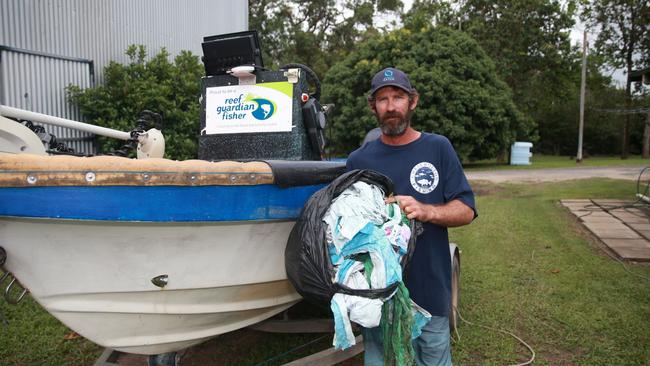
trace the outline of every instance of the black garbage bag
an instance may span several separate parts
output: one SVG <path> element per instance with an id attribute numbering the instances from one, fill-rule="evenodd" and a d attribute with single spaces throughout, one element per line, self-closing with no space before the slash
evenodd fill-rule
<path id="1" fill-rule="evenodd" d="M 349 187 L 359 181 L 378 186 L 388 197 L 393 191 L 393 183 L 388 177 L 371 170 L 354 170 L 341 175 L 326 187 L 314 193 L 305 205 L 290 234 L 285 251 L 285 268 L 289 279 L 298 292 L 306 299 L 321 306 L 329 307 L 332 296 L 336 293 L 341 293 L 372 298 L 389 297 L 397 287 L 398 282 L 384 289 L 355 289 L 333 282 L 335 271 L 330 259 L 327 246 L 326 235 L 327 224 L 322 220 L 329 208 L 333 200 Z M 401 264 L 404 270 L 414 250 L 416 233 L 414 229 L 414 223 L 412 220 L 411 227 L 413 233 L 409 242 L 409 249 Z"/>

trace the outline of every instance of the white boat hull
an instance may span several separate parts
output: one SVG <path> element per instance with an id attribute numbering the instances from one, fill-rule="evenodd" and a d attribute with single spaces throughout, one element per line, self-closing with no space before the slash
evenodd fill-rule
<path id="1" fill-rule="evenodd" d="M 194 223 L 98 221 L 0 217 L 0 241 L 10 255 L 5 266 L 46 310 L 72 329 L 99 345 L 130 353 L 157 354 L 180 350 L 214 336 L 250 325 L 277 314 L 301 299 L 286 278 L 284 266 L 284 250 L 293 221 L 198 222 Z M 161 288 L 152 283 L 153 277 L 168 275 L 168 284 Z"/>
<path id="2" fill-rule="evenodd" d="M 6 255 L 6 262 L 0 266 L 14 276 L 44 308 L 73 330 L 99 345 L 130 353 L 157 354 L 176 351 L 217 335 L 253 324 L 277 314 L 300 300 L 285 273 L 285 247 L 294 222 L 309 197 L 345 169 L 341 163 L 313 162 L 273 162 L 275 170 L 266 162 L 214 162 L 191 160 L 181 162 L 164 159 L 135 160 L 112 156 L 80 157 L 0 153 L 0 247 Z"/>

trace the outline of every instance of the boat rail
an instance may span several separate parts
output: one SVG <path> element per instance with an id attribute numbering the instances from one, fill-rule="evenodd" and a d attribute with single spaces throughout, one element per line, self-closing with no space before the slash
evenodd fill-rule
<path id="1" fill-rule="evenodd" d="M 17 280 L 13 274 L 4 268 L 4 264 L 6 261 L 7 256 L 4 248 L 0 247 L 0 270 L 5 273 L 0 278 L 0 286 L 9 278 L 11 279 L 4 292 L 4 297 L 6 301 L 10 304 L 15 305 L 19 303 L 29 291 L 23 286 Z M 17 298 L 12 297 L 12 287 L 17 284 L 22 290 Z"/>
<path id="2" fill-rule="evenodd" d="M 15 305 L 19 303 L 24 297 L 28 293 L 28 289 L 24 288 L 10 272 L 6 272 L 5 277 L 8 273 L 11 278 L 12 278 L 5 290 L 4 295 L 5 300 L 10 304 Z M 16 283 L 22 290 L 17 298 L 12 297 L 12 288 Z"/>

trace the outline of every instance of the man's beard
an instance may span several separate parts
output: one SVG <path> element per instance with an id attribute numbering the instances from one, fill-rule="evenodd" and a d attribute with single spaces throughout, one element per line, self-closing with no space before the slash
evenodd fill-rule
<path id="1" fill-rule="evenodd" d="M 402 115 L 401 113 L 397 112 L 386 113 L 383 117 L 376 116 L 380 128 L 383 134 L 389 136 L 400 136 L 404 134 L 410 125 L 411 117 L 414 111 L 410 110 L 406 112 L 406 115 Z M 387 120 L 393 118 L 399 118 L 398 124 L 392 125 L 386 122 Z"/>

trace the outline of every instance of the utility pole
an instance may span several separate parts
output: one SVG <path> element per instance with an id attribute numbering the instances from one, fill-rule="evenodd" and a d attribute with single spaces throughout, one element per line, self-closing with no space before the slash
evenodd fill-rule
<path id="1" fill-rule="evenodd" d="M 646 159 L 650 158 L 650 109 L 646 112 L 645 121 L 645 127 L 643 130 L 643 149 L 641 153 L 641 156 L 645 159 Z"/>
<path id="2" fill-rule="evenodd" d="M 585 29 L 583 32 L 583 52 L 582 65 L 581 80 L 580 103 L 579 130 L 578 137 L 578 149 L 576 159 L 576 163 L 581 163 L 583 157 L 582 155 L 583 145 L 584 113 L 585 96 L 586 82 L 586 66 L 587 58 L 586 60 L 587 48 L 587 33 Z"/>

